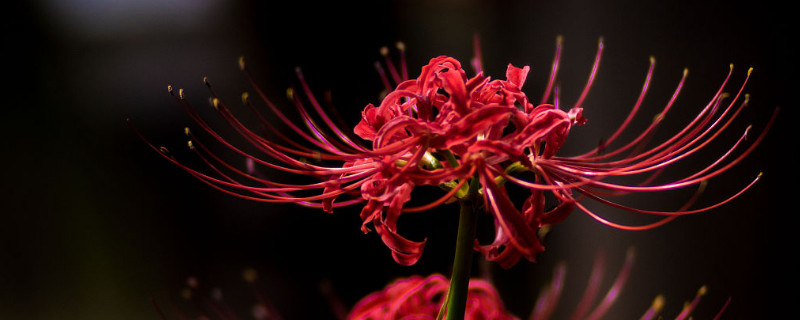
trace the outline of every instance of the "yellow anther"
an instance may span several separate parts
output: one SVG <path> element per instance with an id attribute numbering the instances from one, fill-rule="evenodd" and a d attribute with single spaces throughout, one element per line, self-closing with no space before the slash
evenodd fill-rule
<path id="1" fill-rule="evenodd" d="M 655 310 L 656 311 L 660 311 L 663 307 L 665 304 L 665 299 L 663 295 L 658 295 L 653 301 L 651 308 Z"/>
<path id="2" fill-rule="evenodd" d="M 243 92 L 241 95 L 241 97 L 242 103 L 246 105 L 248 102 L 249 98 L 249 94 L 247 92 Z"/>
<path id="3" fill-rule="evenodd" d="M 244 268 L 242 275 L 245 282 L 250 283 L 254 283 L 258 278 L 258 274 L 256 270 L 252 268 L 246 268 L 245 270 Z"/>
<path id="4" fill-rule="evenodd" d="M 663 120 L 663 113 L 659 113 L 655 115 L 653 119 L 653 122 L 659 122 Z"/>
<path id="5" fill-rule="evenodd" d="M 189 136 L 191 133 L 191 132 L 189 128 L 190 127 L 185 127 L 184 130 L 185 135 Z"/>
<path id="6" fill-rule="evenodd" d="M 707 286 L 704 285 L 698 290 L 697 295 L 698 296 L 702 296 L 706 294 L 708 289 L 707 290 Z"/>
<path id="7" fill-rule="evenodd" d="M 191 300 L 192 293 L 190 289 L 188 288 L 184 288 L 181 292 L 181 297 L 185 299 L 186 300 Z"/>
<path id="8" fill-rule="evenodd" d="M 698 193 L 703 193 L 706 188 L 708 184 L 708 180 L 702 180 L 699 185 L 698 188 Z"/>
<path id="9" fill-rule="evenodd" d="M 194 148 L 193 144 L 191 140 L 188 140 L 187 142 L 187 146 L 191 149 L 189 150 L 194 150 Z"/>
<path id="10" fill-rule="evenodd" d="M 220 100 L 217 98 L 212 98 L 211 101 L 214 108 L 214 109 L 219 110 Z"/>
<path id="11" fill-rule="evenodd" d="M 290 100 L 294 100 L 294 90 L 292 88 L 288 88 L 286 91 L 287 98 Z"/>
<path id="12" fill-rule="evenodd" d="M 174 95 L 174 91 L 172 86 L 170 85 L 167 86 L 168 92 L 172 95 Z"/>
<path id="13" fill-rule="evenodd" d="M 384 56 L 387 56 L 389 51 L 388 47 L 385 46 L 380 48 L 380 54 Z"/>
<path id="14" fill-rule="evenodd" d="M 238 60 L 239 67 L 241 70 L 245 70 L 245 60 L 243 56 L 240 56 Z"/>

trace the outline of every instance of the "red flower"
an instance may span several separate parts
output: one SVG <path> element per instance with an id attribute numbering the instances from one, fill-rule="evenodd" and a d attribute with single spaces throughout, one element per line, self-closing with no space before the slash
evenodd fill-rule
<path id="1" fill-rule="evenodd" d="M 370 294 L 357 303 L 353 308 L 347 318 L 352 320 L 415 319 L 421 320 L 428 319 L 436 319 L 447 293 L 449 282 L 443 275 L 435 274 L 425 278 L 418 276 L 396 280 L 381 291 Z M 487 320 L 518 319 L 505 310 L 498 294 L 492 285 L 484 280 L 472 279 L 469 283 L 468 299 L 465 319 L 476 320 Z"/>
<path id="2" fill-rule="evenodd" d="M 259 135 L 240 122 L 212 90 L 212 105 L 260 154 L 247 152 L 224 139 L 193 110 L 180 89 L 176 99 L 207 134 L 253 164 L 317 180 L 307 183 L 284 183 L 259 177 L 251 170 L 241 170 L 213 153 L 187 130 L 191 145 L 215 174 L 207 174 L 178 162 L 161 149 L 163 155 L 196 177 L 217 189 L 243 198 L 266 202 L 292 203 L 321 208 L 327 212 L 342 206 L 365 202 L 361 214 L 363 232 L 370 232 L 370 224 L 390 249 L 395 260 L 404 265 L 414 264 L 421 256 L 425 242 L 406 239 L 398 233 L 397 222 L 402 213 L 425 211 L 453 199 L 466 197 L 469 183 L 479 188 L 483 203 L 494 219 L 496 236 L 490 244 L 475 243 L 475 249 L 507 268 L 523 257 L 532 262 L 544 248 L 537 235 L 537 229 L 560 222 L 576 207 L 602 223 L 618 228 L 636 230 L 652 228 L 682 215 L 710 210 L 731 200 L 751 186 L 757 179 L 729 198 L 703 208 L 690 209 L 694 197 L 676 211 L 658 211 L 630 208 L 611 201 L 606 198 L 636 192 L 662 191 L 697 185 L 724 172 L 747 156 L 763 138 L 766 130 L 745 150 L 728 160 L 748 132 L 718 160 L 693 173 L 666 183 L 651 184 L 662 169 L 700 151 L 724 131 L 748 102 L 742 95 L 746 79 L 730 100 L 723 92 L 731 73 L 694 120 L 669 139 L 653 147 L 645 145 L 660 121 L 672 107 L 686 76 L 685 71 L 673 96 L 653 123 L 634 140 L 615 149 L 608 148 L 632 120 L 642 104 L 653 70 L 653 58 L 640 96 L 623 124 L 598 148 L 579 156 L 565 157 L 556 155 L 573 126 L 584 124 L 583 103 L 595 78 L 603 47 L 601 42 L 588 80 L 578 100 L 570 108 L 563 108 L 555 88 L 561 45 L 560 37 L 547 87 L 537 106 L 521 90 L 531 68 L 508 65 L 505 80 L 492 80 L 481 72 L 479 59 L 472 60 L 478 74 L 470 78 L 456 59 L 442 55 L 429 61 L 416 79 L 407 79 L 404 58 L 399 72 L 384 49 L 388 74 L 379 63 L 378 70 L 389 91 L 378 106 L 367 105 L 353 133 L 373 144 L 364 147 L 342 129 L 324 112 L 301 73 L 297 72 L 305 99 L 290 91 L 289 95 L 308 130 L 302 130 L 276 107 L 249 77 L 258 95 L 290 131 L 308 144 L 301 144 L 265 120 L 245 94 L 242 99 L 272 135 Z M 586 197 L 628 211 L 664 216 L 657 222 L 642 226 L 628 226 L 605 220 L 578 201 Z M 439 186 L 445 193 L 430 204 L 410 208 L 406 206 L 416 186 Z M 531 191 L 519 210 L 511 200 L 504 185 L 507 181 Z M 644 175 L 642 183 L 635 185 L 607 182 L 608 178 Z M 551 193 L 556 203 L 545 210 L 545 193 Z M 307 103 L 314 109 L 315 115 L 308 111 Z"/>

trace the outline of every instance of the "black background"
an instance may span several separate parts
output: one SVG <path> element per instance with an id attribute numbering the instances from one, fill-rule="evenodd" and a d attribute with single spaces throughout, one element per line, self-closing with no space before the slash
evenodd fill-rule
<path id="1" fill-rule="evenodd" d="M 566 317 L 581 295 L 595 253 L 606 252 L 608 281 L 619 267 L 629 246 L 637 248 L 633 275 L 608 318 L 637 318 L 659 293 L 666 296 L 665 317 L 673 317 L 702 284 L 710 289 L 696 313 L 698 319 L 711 318 L 730 296 L 727 319 L 774 318 L 793 309 L 794 251 L 794 153 L 798 143 L 789 135 L 795 114 L 795 62 L 789 50 L 795 24 L 787 9 L 770 3 L 681 1 L 668 3 L 631 1 L 581 2 L 396 1 L 364 5 L 248 2 L 226 3 L 210 1 L 120 2 L 36 1 L 4 11 L 5 93 L 2 106 L 3 174 L 0 231 L 0 319 L 156 319 L 150 296 L 168 311 L 190 275 L 198 278 L 205 288 L 218 287 L 241 317 L 248 318 L 250 293 L 240 280 L 241 269 L 252 267 L 260 272 L 260 288 L 286 319 L 324 319 L 334 317 L 318 287 L 327 281 L 347 307 L 397 276 L 448 271 L 456 219 L 455 206 L 402 219 L 400 232 L 415 239 L 430 238 L 423 259 L 414 267 L 397 266 L 377 236 L 359 232 L 358 207 L 343 209 L 332 215 L 294 206 L 257 204 L 224 195 L 198 182 L 148 149 L 125 122 L 128 117 L 152 140 L 191 162 L 181 130 L 191 122 L 166 92 L 166 84 L 185 88 L 192 104 L 203 107 L 208 96 L 200 79 L 208 75 L 220 94 L 234 105 L 241 91 L 250 90 L 235 61 L 242 54 L 267 92 L 289 110 L 283 99 L 285 88 L 297 84 L 293 67 L 301 66 L 315 91 L 330 90 L 340 115 L 355 123 L 366 103 L 376 103 L 381 86 L 373 66 L 379 47 L 405 41 L 412 76 L 429 58 L 446 53 L 464 62 L 470 58 L 474 31 L 481 35 L 485 70 L 502 79 L 507 63 L 533 66 L 524 89 L 536 98 L 544 86 L 558 34 L 565 37 L 560 90 L 566 104 L 577 97 L 589 71 L 598 38 L 605 38 L 606 49 L 596 84 L 585 105 L 589 124 L 574 130 L 562 154 L 579 154 L 613 131 L 637 97 L 650 54 L 658 58 L 651 92 L 635 128 L 642 129 L 665 103 L 685 67 L 691 69 L 686 88 L 660 133 L 674 132 L 708 101 L 734 62 L 733 91 L 752 65 L 751 104 L 729 132 L 702 156 L 683 163 L 667 173 L 677 175 L 712 161 L 751 123 L 758 134 L 775 108 L 782 108 L 776 125 L 753 155 L 719 179 L 712 180 L 701 203 L 708 204 L 725 198 L 763 171 L 763 181 L 732 203 L 707 213 L 682 218 L 653 231 L 631 232 L 611 229 L 578 212 L 552 230 L 539 264 L 524 262 L 509 270 L 490 267 L 507 307 L 521 318 L 527 317 L 539 289 L 546 283 L 556 262 L 566 261 L 569 272 L 559 315 Z M 653 209 L 676 209 L 687 194 L 633 195 L 630 204 Z M 643 222 L 640 216 L 594 206 L 617 221 Z M 217 119 L 210 108 L 201 108 L 209 119 Z"/>

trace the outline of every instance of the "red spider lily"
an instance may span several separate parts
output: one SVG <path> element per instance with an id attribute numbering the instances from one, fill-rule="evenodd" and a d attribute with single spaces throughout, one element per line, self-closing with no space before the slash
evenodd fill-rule
<path id="1" fill-rule="evenodd" d="M 443 275 L 435 274 L 427 277 L 415 276 L 398 280 L 386 286 L 383 290 L 370 294 L 357 303 L 353 308 L 347 318 L 352 320 L 385 319 L 416 319 L 420 320 L 437 318 L 448 290 L 449 281 Z M 491 284 L 481 279 L 473 279 L 469 282 L 468 301 L 464 319 L 477 320 L 487 320 L 518 319 L 505 310 L 497 292 Z"/>
<path id="2" fill-rule="evenodd" d="M 222 191 L 242 198 L 271 203 L 296 203 L 330 212 L 335 208 L 365 202 L 361 214 L 363 232 L 370 232 L 370 223 L 399 264 L 415 264 L 421 256 L 426 240 L 412 241 L 398 234 L 397 222 L 402 213 L 426 211 L 454 199 L 467 199 L 474 186 L 495 221 L 495 239 L 489 244 L 475 243 L 475 250 L 504 267 L 510 267 L 523 257 L 532 262 L 544 248 L 537 235 L 537 229 L 561 222 L 576 207 L 606 225 L 627 230 L 642 230 L 656 227 L 682 215 L 707 211 L 728 202 L 752 186 L 758 177 L 730 197 L 703 208 L 691 208 L 696 196 L 676 211 L 656 211 L 626 207 L 606 198 L 630 193 L 664 191 L 697 185 L 726 171 L 752 152 L 764 137 L 766 129 L 742 152 L 738 148 L 749 130 L 718 160 L 686 176 L 664 183 L 652 184 L 665 167 L 699 152 L 728 128 L 749 100 L 742 93 L 750 73 L 732 97 L 723 93 L 733 69 L 694 119 L 670 138 L 654 146 L 646 146 L 655 129 L 674 104 L 686 77 L 684 73 L 673 95 L 654 122 L 635 139 L 615 149 L 608 148 L 623 132 L 639 110 L 649 87 L 655 60 L 650 58 L 650 66 L 640 95 L 624 122 L 601 146 L 582 155 L 568 157 L 556 156 L 573 126 L 584 124 L 583 104 L 594 81 L 600 62 L 603 45 L 601 40 L 588 80 L 577 101 L 567 109 L 561 107 L 556 83 L 561 47 L 560 37 L 547 86 L 537 106 L 521 91 L 530 68 L 508 65 L 505 80 L 494 80 L 482 74 L 479 50 L 472 62 L 477 74 L 469 78 L 457 59 L 443 55 L 430 60 L 416 79 L 408 79 L 403 46 L 397 45 L 401 55 L 399 71 L 384 49 L 386 69 L 378 63 L 378 71 L 388 92 L 379 105 L 367 105 L 354 132 L 358 137 L 371 142 L 372 146 L 363 146 L 343 130 L 326 114 L 299 70 L 297 74 L 304 94 L 304 99 L 290 90 L 289 96 L 299 113 L 307 130 L 302 129 L 281 112 L 252 80 L 242 60 L 240 64 L 261 100 L 290 131 L 307 143 L 299 143 L 276 128 L 253 106 L 246 93 L 242 101 L 272 134 L 268 137 L 255 132 L 243 124 L 209 86 L 213 108 L 260 154 L 248 152 L 229 142 L 199 116 L 179 89 L 176 99 L 200 127 L 215 140 L 253 164 L 304 177 L 317 177 L 312 183 L 284 183 L 256 176 L 251 169 L 240 169 L 213 153 L 187 129 L 191 146 L 212 171 L 207 174 L 178 162 L 162 148 L 152 147 L 168 159 L 202 181 Z M 659 221 L 641 226 L 621 225 L 601 217 L 579 202 L 586 197 L 626 211 L 663 216 Z M 415 187 L 428 185 L 444 189 L 444 195 L 428 204 L 410 208 L 406 206 Z M 531 191 L 520 210 L 511 200 L 504 183 L 512 183 Z M 631 185 L 609 182 L 608 178 L 643 175 L 641 184 Z M 545 193 L 552 193 L 557 203 L 545 211 Z"/>
<path id="3" fill-rule="evenodd" d="M 336 300 L 332 302 L 333 311 L 337 319 L 359 320 L 414 319 L 420 320 L 437 318 L 448 290 L 449 281 L 441 274 L 434 274 L 427 277 L 415 276 L 399 279 L 388 285 L 382 290 L 370 294 L 360 300 L 349 312 L 336 310 L 343 307 L 336 296 L 326 298 Z M 243 319 L 241 310 L 236 310 L 235 303 L 225 301 L 221 290 L 217 288 L 209 290 L 200 286 L 198 280 L 192 277 L 187 280 L 187 287 L 180 292 L 183 299 L 189 305 L 173 304 L 170 312 L 178 319 L 184 320 L 195 319 L 213 319 L 228 320 Z M 518 319 L 506 311 L 497 291 L 489 282 L 479 279 L 472 279 L 469 285 L 468 306 L 465 319 L 474 320 L 514 320 Z M 243 274 L 246 282 L 254 289 L 253 303 L 250 312 L 254 319 L 282 319 L 280 312 L 255 285 L 257 278 L 254 269 L 247 269 Z M 153 304 L 160 317 L 166 320 L 167 316 L 153 299 Z M 330 292 L 323 292 L 327 295 L 336 295 Z"/>
<path id="4" fill-rule="evenodd" d="M 448 288 L 448 279 L 438 273 L 425 277 L 416 275 L 396 280 L 381 290 L 368 295 L 356 303 L 349 312 L 332 290 L 330 283 L 323 283 L 321 289 L 331 304 L 332 310 L 337 319 L 361 320 L 374 319 L 436 319 L 440 313 Z M 588 282 L 581 298 L 567 319 L 599 320 L 605 317 L 623 292 L 633 269 L 634 259 L 633 250 L 629 250 L 623 265 L 604 296 L 600 297 L 605 270 L 605 255 L 598 254 L 592 266 Z M 207 289 L 201 286 L 196 278 L 190 277 L 187 281 L 187 287 L 181 291 L 182 298 L 188 305 L 172 304 L 171 313 L 178 319 L 216 319 L 227 320 L 242 319 L 243 312 L 224 300 L 222 291 L 218 288 Z M 483 279 L 470 279 L 465 319 L 519 319 L 506 310 L 498 292 L 491 283 Z M 553 318 L 559 305 L 566 281 L 566 265 L 562 263 L 555 268 L 551 282 L 541 290 L 528 320 L 545 320 Z M 280 312 L 257 286 L 258 276 L 254 269 L 245 269 L 242 276 L 253 291 L 252 305 L 249 311 L 254 319 L 282 319 Z M 689 319 L 708 289 L 703 285 L 691 301 L 685 303 L 675 320 Z M 643 320 L 662 319 L 659 315 L 666 303 L 665 298 L 660 294 L 639 319 Z M 161 319 L 167 319 L 166 315 L 153 299 L 154 306 Z M 730 302 L 729 298 L 714 319 L 718 319 L 724 312 Z"/>

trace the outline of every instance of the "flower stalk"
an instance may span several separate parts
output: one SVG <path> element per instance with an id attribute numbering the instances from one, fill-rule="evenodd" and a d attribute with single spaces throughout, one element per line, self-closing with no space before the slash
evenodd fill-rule
<path id="1" fill-rule="evenodd" d="M 468 194 L 459 201 L 460 205 L 460 212 L 455 254 L 452 273 L 445 307 L 441 308 L 447 312 L 446 320 L 460 320 L 464 318 L 469 287 L 469 281 L 471 273 L 474 240 L 476 236 L 477 225 L 476 198 L 480 185 L 478 176 L 471 179 Z"/>

